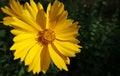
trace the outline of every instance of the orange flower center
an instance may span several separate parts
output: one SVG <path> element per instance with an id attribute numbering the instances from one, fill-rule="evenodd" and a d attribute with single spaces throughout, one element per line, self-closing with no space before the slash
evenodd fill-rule
<path id="1" fill-rule="evenodd" d="M 55 34 L 54 31 L 53 31 L 49 29 L 45 29 L 44 31 L 40 31 L 38 35 L 38 42 L 40 42 L 44 44 L 47 44 L 52 42 L 52 40 L 53 42 L 55 38 Z"/>

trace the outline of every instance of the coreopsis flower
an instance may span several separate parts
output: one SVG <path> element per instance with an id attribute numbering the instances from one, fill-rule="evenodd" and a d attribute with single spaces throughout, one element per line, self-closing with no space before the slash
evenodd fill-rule
<path id="1" fill-rule="evenodd" d="M 48 6 L 46 12 L 45 12 L 43 7 L 40 3 L 36 4 L 33 0 L 30 0 L 30 3 L 27 2 L 23 5 L 20 4 L 19 1 L 14 0 L 10 0 L 10 4 L 9 2 L 10 7 L 5 6 L 2 10 L 4 13 L 8 14 L 8 16 L 3 18 L 3 22 L 6 26 L 7 25 L 14 28 L 11 31 L 12 34 L 15 35 L 14 40 L 13 38 L 14 43 L 10 49 L 11 50 L 15 50 L 14 55 L 14 59 L 19 59 L 20 57 L 20 60 L 25 62 L 25 66 L 26 64 L 28 67 L 28 71 L 33 71 L 34 74 L 37 73 L 41 72 L 46 73 L 50 65 L 51 60 L 56 66 L 58 68 L 61 70 L 63 69 L 67 71 L 68 71 L 66 64 L 70 64 L 69 56 L 70 57 L 75 57 L 75 54 L 80 52 L 80 48 L 82 48 L 82 46 L 78 45 L 79 42 L 80 41 L 75 38 L 78 36 L 79 25 L 78 27 L 78 22 L 74 22 L 73 20 L 69 19 L 67 19 L 68 13 L 68 12 L 64 10 L 64 6 L 62 2 L 56 1 L 51 5 L 51 2 Z"/>

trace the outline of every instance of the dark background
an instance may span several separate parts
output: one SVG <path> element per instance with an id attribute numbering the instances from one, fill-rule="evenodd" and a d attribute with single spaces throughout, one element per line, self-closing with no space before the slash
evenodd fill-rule
<path id="1" fill-rule="evenodd" d="M 13 43 L 12 38 L 14 37 L 13 36 L 10 32 L 11 27 L 4 26 L 1 22 L 0 25 L 0 76 L 120 76 L 120 29 L 120 1 L 118 0 L 58 0 L 64 3 L 65 7 L 69 14 L 69 16 L 68 18 L 74 19 L 74 20 L 79 22 L 79 24 L 81 27 L 79 31 L 80 35 L 78 38 L 81 42 L 81 44 L 83 47 L 83 48 L 80 54 L 79 52 L 75 58 L 69 58 L 71 59 L 71 63 L 72 64 L 68 65 L 69 70 L 68 72 L 64 71 L 59 71 L 55 66 L 51 64 L 50 68 L 47 72 L 46 74 L 39 73 L 38 75 L 33 75 L 33 73 L 32 72 L 28 73 L 27 70 L 27 66 L 24 66 L 24 62 L 20 62 L 19 60 L 13 60 L 13 51 L 12 53 L 9 49 Z M 35 0 L 36 2 L 40 1 L 46 9 L 47 6 L 49 2 L 53 2 L 55 0 Z M 9 1 L 7 0 L 0 0 L 0 7 L 7 5 Z M 0 21 L 2 21 L 2 18 L 5 17 L 5 13 L 4 15 L 0 9 Z M 30 0 L 20 0 L 21 2 L 22 3 L 23 3 Z"/>

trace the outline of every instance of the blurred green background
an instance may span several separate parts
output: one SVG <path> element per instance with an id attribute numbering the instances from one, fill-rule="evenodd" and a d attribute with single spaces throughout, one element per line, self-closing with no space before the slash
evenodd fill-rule
<path id="1" fill-rule="evenodd" d="M 12 38 L 14 37 L 10 32 L 11 27 L 4 26 L 1 22 L 0 25 L 0 76 L 120 76 L 120 29 L 120 0 L 58 0 L 64 3 L 65 7 L 65 8 L 69 13 L 69 18 L 71 18 L 75 20 L 76 21 L 78 21 L 81 27 L 79 31 L 80 35 L 78 38 L 81 42 L 81 44 L 83 47 L 83 48 L 80 54 L 79 52 L 75 58 L 69 58 L 71 59 L 71 63 L 72 64 L 68 65 L 69 70 L 68 72 L 64 71 L 59 71 L 52 63 L 50 67 L 46 74 L 39 73 L 38 75 L 33 75 L 33 73 L 32 72 L 28 73 L 27 70 L 27 66 L 24 66 L 24 63 L 19 61 L 20 60 L 13 60 L 13 52 L 9 50 L 9 49 L 13 43 Z M 55 0 L 34 0 L 37 2 L 41 2 L 45 8 L 45 10 L 49 2 L 53 2 Z M 6 5 L 8 5 L 9 0 L 0 0 L 0 7 L 2 7 Z M 6 16 L 0 9 L 0 21 L 2 21 L 2 18 Z M 22 3 L 23 3 L 30 0 L 20 0 L 21 2 Z"/>

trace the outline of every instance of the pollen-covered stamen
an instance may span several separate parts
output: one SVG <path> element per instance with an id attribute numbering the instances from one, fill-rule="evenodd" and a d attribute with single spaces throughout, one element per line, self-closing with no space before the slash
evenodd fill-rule
<path id="1" fill-rule="evenodd" d="M 44 31 L 40 31 L 38 35 L 38 42 L 40 42 L 44 44 L 47 44 L 52 42 L 52 40 L 53 42 L 55 38 L 55 34 L 54 31 L 53 31 L 49 29 L 45 29 Z"/>

